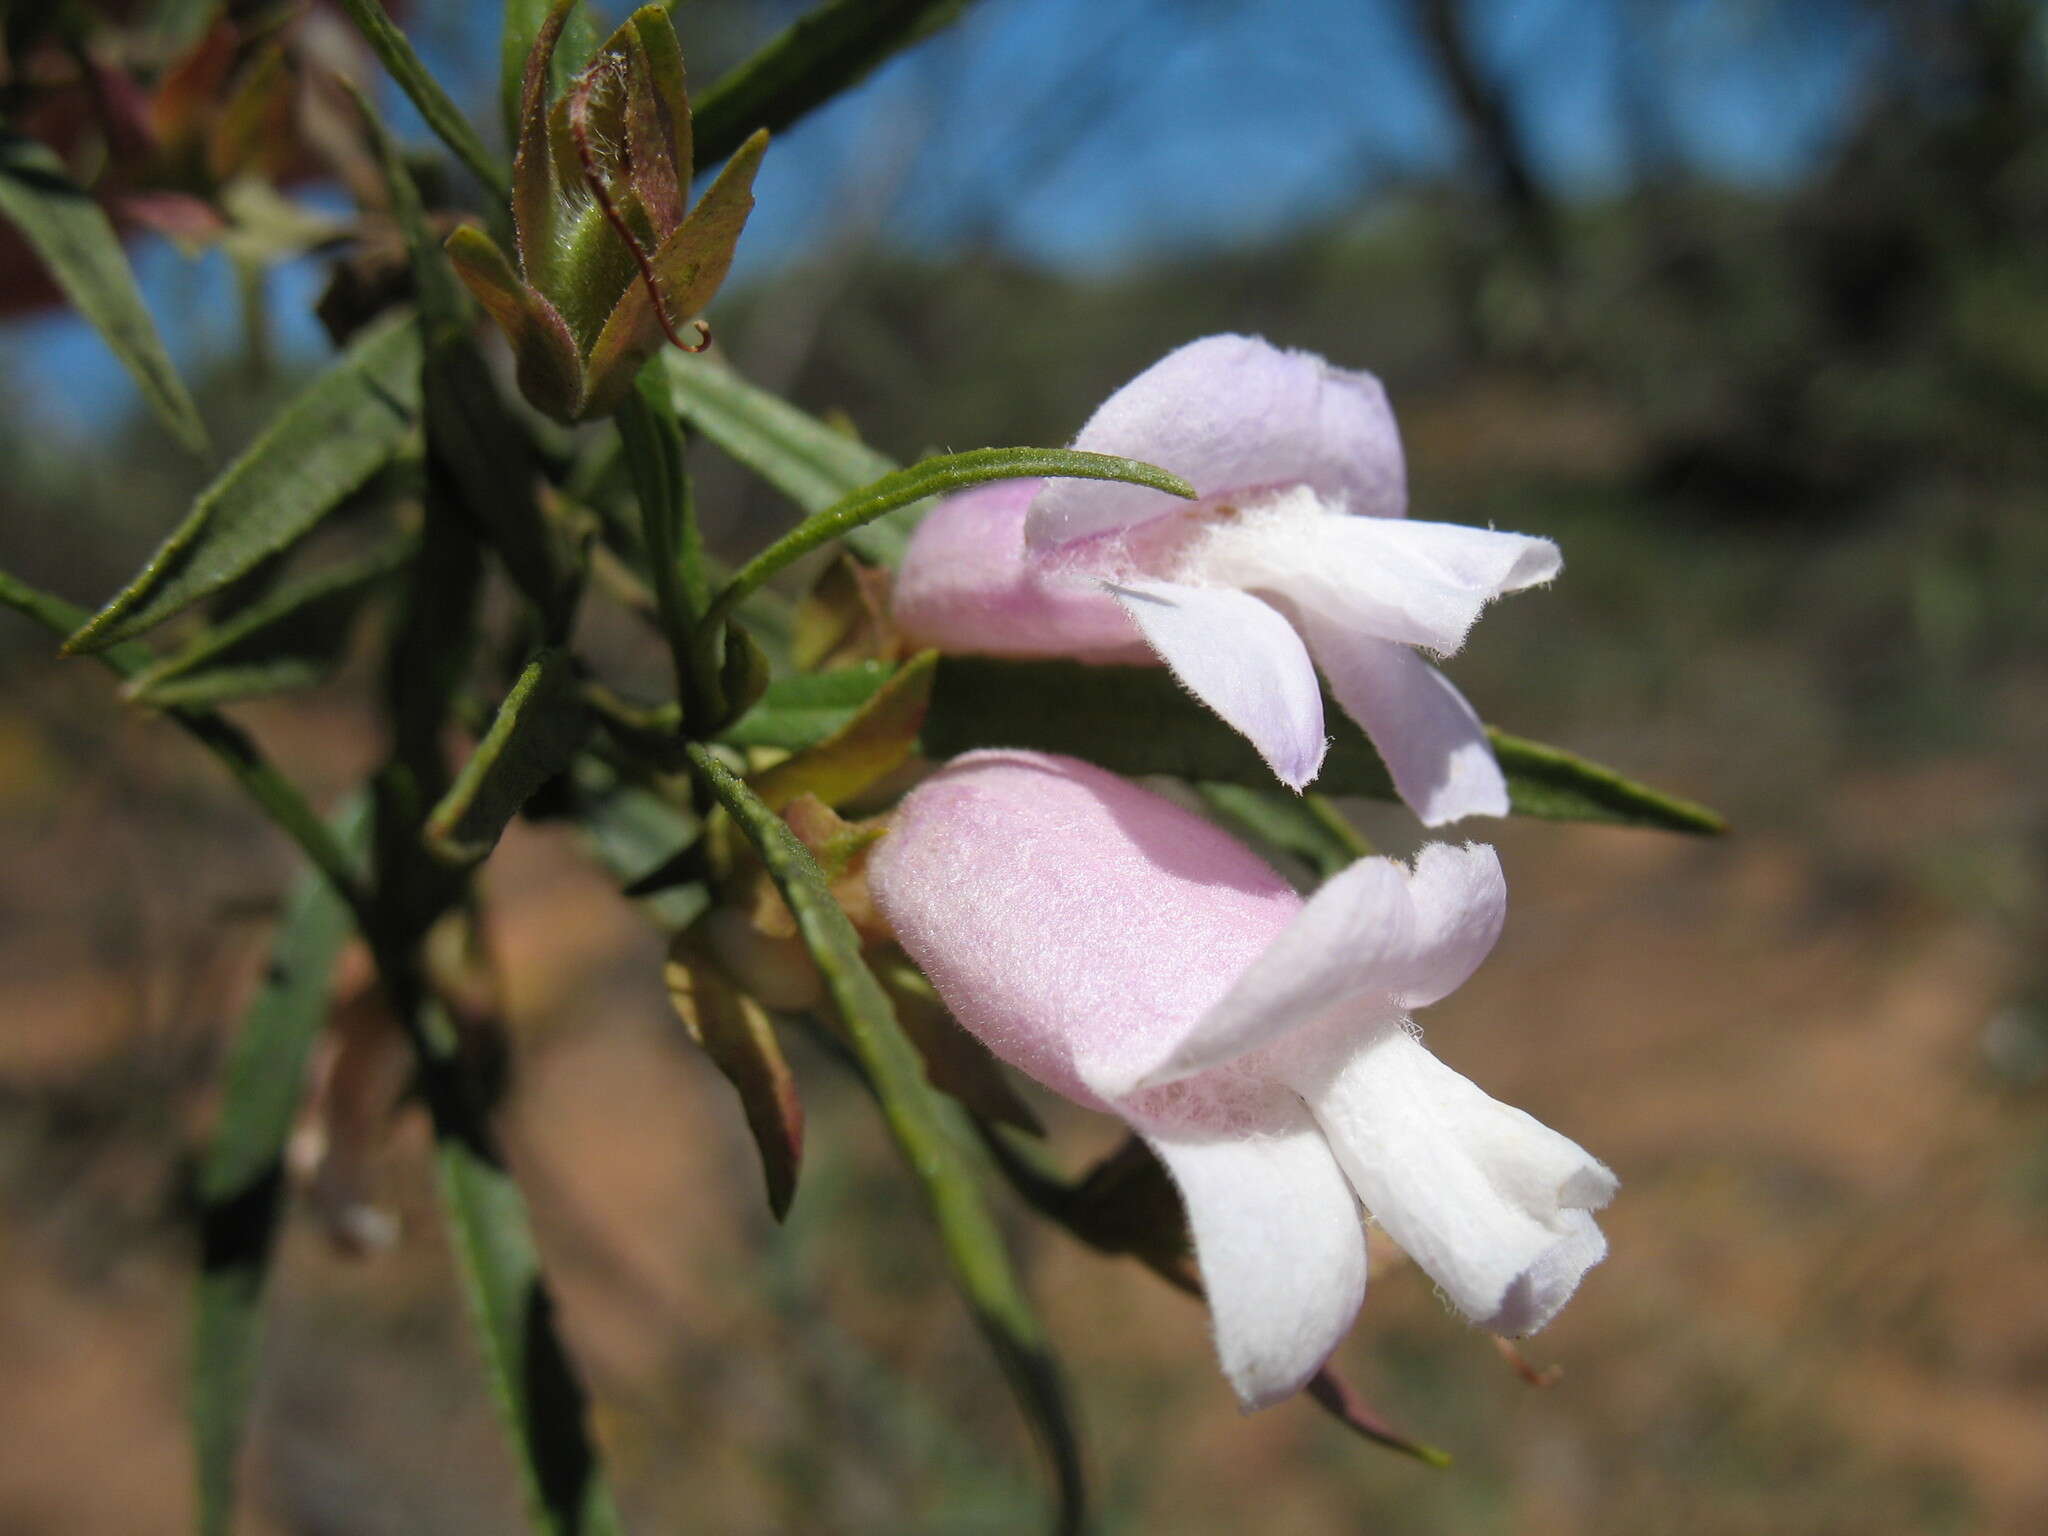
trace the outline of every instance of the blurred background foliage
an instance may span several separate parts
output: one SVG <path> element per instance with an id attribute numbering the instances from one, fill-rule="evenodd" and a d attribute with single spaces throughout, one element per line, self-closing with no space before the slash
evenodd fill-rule
<path id="1" fill-rule="evenodd" d="M 1384 1264 L 1344 1361 L 1381 1410 L 1459 1457 L 1441 1474 L 1370 1451 L 1298 1403 L 1240 1420 L 1215 1373 L 1196 1308 L 1019 1217 L 1014 1236 L 1072 1371 L 1109 1531 L 1667 1532 L 2028 1531 L 2048 1527 L 2048 933 L 2048 517 L 2048 20 L 2021 0 L 1302 0 L 978 0 L 957 23 L 776 143 L 715 336 L 736 367 L 892 453 L 1066 440 L 1109 389 L 1192 335 L 1243 329 L 1383 375 L 1404 425 L 1416 512 L 1557 537 L 1567 575 L 1484 624 L 1454 672 L 1485 715 L 1713 802 L 1736 823 L 1724 844 L 1519 824 L 1499 832 L 1518 902 L 1499 956 L 1431 1025 L 1446 1057 L 1602 1155 L 1624 1176 L 1609 1260 L 1531 1357 L 1567 1368 L 1550 1389 L 1526 1387 L 1403 1270 Z M 1025 1449 L 872 1116 L 828 1059 L 798 1052 L 815 1149 L 788 1227 L 772 1228 L 728 1090 L 676 1037 L 648 938 L 558 838 L 517 828 L 490 874 L 519 1049 L 512 1129 L 628 1512 L 642 1530 L 1019 1530 L 1038 1502 Z M 9 615 L 0 624 L 0 1405 L 0 1528 L 52 1533 L 183 1529 L 190 1499 L 180 1410 L 191 1150 L 289 858 L 198 757 Z M 253 1531 L 504 1531 L 518 1518 L 431 1215 L 423 1130 L 404 1121 L 379 1163 L 380 1192 L 411 1234 L 394 1254 L 338 1265 L 312 1222 L 288 1230 L 245 1499 Z M 0 329 L 0 565 L 91 605 L 132 571 L 204 481 L 74 319 L 25 308 Z M 198 261 L 144 235 L 137 267 L 217 444 L 238 445 L 323 351 L 310 308 L 335 249 L 267 265 L 218 250 Z M 240 711 L 302 779 L 336 791 L 372 762 L 370 678 L 348 668 L 322 692 Z M 405 25 L 482 121 L 494 121 L 495 7 L 416 7 Z M 714 544 L 746 551 L 794 519 L 786 501 L 704 449 L 698 499 Z M 713 79 L 802 7 L 695 0 L 677 18 L 694 80 Z M 1106 1149 L 1106 1127 L 1041 1103 L 1063 1149 Z M 1395 848 L 1414 835 L 1377 807 L 1367 826 Z M 317 216 L 344 206 L 317 183 L 300 194 Z"/>

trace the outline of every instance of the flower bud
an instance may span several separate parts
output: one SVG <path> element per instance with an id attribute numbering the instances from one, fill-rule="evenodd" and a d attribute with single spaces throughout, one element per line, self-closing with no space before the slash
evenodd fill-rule
<path id="1" fill-rule="evenodd" d="M 514 168 L 512 213 L 517 245 L 517 263 L 480 230 L 467 226 L 451 236 L 447 249 L 459 275 L 508 336 L 515 352 L 521 390 L 535 406 L 565 423 L 605 414 L 619 405 L 639 369 L 664 341 L 699 351 L 709 333 L 698 321 L 699 341 L 685 343 L 681 328 L 707 306 L 722 284 L 753 203 L 751 186 L 768 138 L 761 130 L 740 146 L 694 209 L 686 212 L 693 160 L 691 121 L 680 48 L 665 9 L 654 4 L 635 11 L 552 104 L 548 100 L 549 67 L 570 5 L 558 2 L 540 30 L 525 73 Z"/>

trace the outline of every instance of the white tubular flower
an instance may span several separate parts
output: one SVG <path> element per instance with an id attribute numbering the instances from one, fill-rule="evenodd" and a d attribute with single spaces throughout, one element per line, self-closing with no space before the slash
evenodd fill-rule
<path id="1" fill-rule="evenodd" d="M 957 1019 L 1002 1059 L 1077 1102 L 1120 1115 L 1149 1142 L 1174 1177 L 1185 1205 L 1225 1374 L 1247 1407 L 1264 1406 L 1301 1388 L 1347 1332 L 1363 1298 L 1366 1258 L 1360 1202 L 1473 1322 L 1498 1333 L 1525 1334 L 1547 1323 L 1606 1249 L 1592 1215 L 1616 1190 L 1614 1175 L 1576 1144 L 1487 1095 L 1423 1048 L 1407 1016 L 1459 987 L 1491 949 L 1504 919 L 1505 884 L 1491 848 L 1430 845 L 1410 868 L 1380 857 L 1359 861 L 1304 902 L 1273 869 L 1223 831 L 1166 800 L 1072 758 L 987 751 L 960 758 L 909 795 L 869 866 L 875 902 Z"/>
<path id="2" fill-rule="evenodd" d="M 923 522 L 903 561 L 894 598 L 897 621 L 913 640 L 947 650 L 1003 655 L 1060 655 L 1098 661 L 1162 660 L 1191 692 L 1254 743 L 1278 778 L 1298 791 L 1315 778 L 1327 747 L 1318 664 L 1338 702 L 1380 750 L 1400 794 L 1427 825 L 1508 811 L 1506 786 L 1476 713 L 1420 652 L 1453 655 L 1490 599 L 1553 579 L 1563 562 L 1549 540 L 1405 518 L 1405 468 L 1395 422 L 1378 379 L 1248 337 L 1224 334 L 1184 345 L 1112 395 L 1083 428 L 1073 447 L 1149 460 L 1184 476 L 1201 496 L 1193 505 L 1141 486 L 1076 480 L 998 482 L 942 501 Z"/>

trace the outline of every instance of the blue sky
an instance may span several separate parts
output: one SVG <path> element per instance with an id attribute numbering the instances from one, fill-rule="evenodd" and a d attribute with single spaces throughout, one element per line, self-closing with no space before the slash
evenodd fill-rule
<path id="1" fill-rule="evenodd" d="M 1089 271 L 1162 254 L 1254 244 L 1304 222 L 1369 203 L 1375 191 L 1446 171 L 1460 155 L 1459 133 L 1398 0 L 978 0 L 963 21 L 781 137 L 766 160 L 736 279 L 755 278 L 820 243 L 877 239 L 932 253 L 981 243 L 1051 267 Z M 1830 142 L 1851 100 L 1872 40 L 1849 29 L 1834 5 L 1740 0 L 1469 0 L 1473 29 L 1489 70 L 1506 82 L 1544 176 L 1565 193 L 1594 194 L 1626 182 L 1639 141 L 1623 65 L 1652 83 L 1657 128 L 1688 165 L 1715 178 L 1765 185 L 1796 175 Z M 133 408 L 133 388 L 82 323 L 61 314 L 0 327 L 0 370 L 21 410 L 76 438 L 100 412 Z M 238 315 L 231 277 L 218 255 L 193 265 L 159 243 L 144 243 L 135 261 L 175 355 L 186 361 L 231 346 Z M 495 6 L 415 7 L 426 20 L 422 49 L 464 100 L 487 101 L 495 58 Z M 307 311 L 317 276 L 302 264 L 272 278 L 281 352 L 310 355 L 323 345 Z M 393 120 L 410 139 L 426 134 L 393 92 Z M 1624 30 L 1623 17 L 1656 18 L 1654 27 Z M 679 27 L 689 51 L 689 7 Z"/>

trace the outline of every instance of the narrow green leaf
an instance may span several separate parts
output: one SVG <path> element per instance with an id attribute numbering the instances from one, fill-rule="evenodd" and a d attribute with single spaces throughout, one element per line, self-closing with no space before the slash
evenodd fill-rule
<path id="1" fill-rule="evenodd" d="M 181 443 L 195 452 L 207 451 L 207 435 L 196 406 L 173 365 L 139 291 L 118 236 L 108 218 L 91 195 L 70 180 L 57 156 L 37 141 L 0 127 L 0 214 L 17 227 L 79 312 L 91 323 L 136 382 L 152 410 Z"/>
<path id="2" fill-rule="evenodd" d="M 675 410 L 696 429 L 797 503 L 806 513 L 817 513 L 899 468 L 895 461 L 768 392 L 752 386 L 720 362 L 671 350 L 662 356 Z M 906 508 L 845 536 L 855 553 L 871 564 L 894 564 L 914 524 L 914 508 Z"/>
<path id="3" fill-rule="evenodd" d="M 369 555 L 280 586 L 220 624 L 201 632 L 187 645 L 131 677 L 122 690 L 131 700 L 160 708 L 182 704 L 204 705 L 310 686 L 326 677 L 368 597 L 410 556 L 412 541 L 400 538 Z"/>
<path id="4" fill-rule="evenodd" d="M 892 55 L 956 19 L 968 0 L 829 0 L 811 10 L 720 81 L 695 105 L 695 163 L 700 169 L 721 162 L 751 133 L 762 128 L 778 131 L 858 82 Z"/>
<path id="5" fill-rule="evenodd" d="M 578 806 L 578 821 L 598 862 L 610 872 L 658 930 L 673 936 L 691 925 L 709 904 L 708 890 L 688 863 L 702 826 L 696 817 L 649 791 L 622 783 L 610 767 L 585 754 L 572 767 Z"/>
<path id="6" fill-rule="evenodd" d="M 800 752 L 816 745 L 847 725 L 894 673 L 894 668 L 886 663 L 871 661 L 825 672 L 794 674 L 772 683 L 754 708 L 722 732 L 719 740 L 738 747 L 768 747 Z"/>
<path id="7" fill-rule="evenodd" d="M 368 907 L 358 865 L 315 814 L 294 785 L 268 761 L 247 734 L 211 710 L 196 706 L 174 706 L 166 713 L 198 743 L 217 758 L 264 813 L 295 842 L 360 918 Z M 84 610 L 0 571 L 0 603 L 39 623 L 58 636 L 75 631 L 85 618 Z M 154 653 L 138 641 L 107 645 L 96 658 L 119 677 L 131 678 L 152 662 Z"/>
<path id="8" fill-rule="evenodd" d="M 419 404 L 420 342 L 411 315 L 398 313 L 361 332 L 346 352 L 279 412 L 267 429 L 196 499 L 192 509 L 131 582 L 66 642 L 67 652 L 93 651 L 143 632 L 223 587 L 301 537 L 394 457 L 412 428 Z"/>
<path id="9" fill-rule="evenodd" d="M 690 496 L 681 429 L 654 367 L 644 368 L 616 414 L 621 443 L 641 513 L 640 531 L 664 633 L 672 648 L 680 688 L 688 701 L 696 679 L 690 652 L 691 636 L 709 600 L 709 580 Z"/>
<path id="10" fill-rule="evenodd" d="M 947 656 L 938 667 L 921 743 L 926 756 L 945 758 L 980 747 L 1013 747 L 1075 755 L 1131 777 L 1153 774 L 1269 790 L 1275 781 L 1248 741 L 1186 695 L 1165 669 L 1089 665 L 1065 661 L 1009 661 Z M 1607 822 L 1695 833 L 1719 833 L 1725 825 L 1714 813 L 1570 754 L 1495 732 L 1494 739 L 1516 813 L 1544 818 Z M 1384 766 L 1361 731 L 1328 700 L 1324 716 L 1333 741 L 1315 788 L 1321 794 L 1396 798 Z"/>
<path id="11" fill-rule="evenodd" d="M 544 1284 L 523 1197 L 506 1169 L 472 1142 L 437 1125 L 437 1180 L 466 1294 L 477 1322 L 493 1396 L 512 1438 L 534 1528 L 546 1536 L 618 1536 L 623 1531 L 587 1432 L 587 1398 L 562 1345 L 551 1294 Z"/>
<path id="12" fill-rule="evenodd" d="M 511 819 L 542 784 L 566 767 L 587 733 L 589 722 L 578 692 L 575 666 L 565 652 L 548 650 L 533 658 L 502 702 L 493 723 L 424 826 L 429 851 L 451 865 L 477 862 L 487 856 Z"/>
<path id="13" fill-rule="evenodd" d="M 1079 1458 L 1065 1396 L 1041 1329 L 1009 1262 L 1007 1252 L 960 1146 L 948 1129 L 946 1108 L 929 1083 L 887 996 L 862 959 L 860 939 L 831 896 L 821 871 L 791 829 L 709 750 L 694 742 L 687 750 L 695 773 L 758 853 L 788 907 L 819 969 L 853 1052 L 864 1070 L 900 1149 L 923 1186 L 960 1284 L 1054 1466 L 1059 1492 L 1060 1530 L 1079 1530 L 1084 1499 Z"/>
<path id="14" fill-rule="evenodd" d="M 1511 807 L 1516 814 L 1553 819 L 1610 822 L 1659 826 L 1674 830 L 1713 835 L 1727 831 L 1725 818 L 1703 805 L 1653 789 L 1629 779 L 1604 766 L 1550 746 L 1489 728 L 1488 734 L 1509 785 Z"/>
<path id="15" fill-rule="evenodd" d="M 219 1120 L 201 1165 L 198 1186 L 201 1249 L 189 1398 L 196 1451 L 199 1523 L 202 1536 L 226 1536 L 232 1521 L 235 1464 L 256 1374 L 261 1300 L 284 1199 L 284 1150 L 298 1105 L 311 1049 L 327 1017 L 332 969 L 353 925 L 348 909 L 321 875 L 311 872 L 297 884 L 282 917 L 262 984 L 244 1015 L 226 1067 Z M 365 802 L 358 799 L 333 823 L 337 840 L 359 853 L 366 828 Z"/>
<path id="16" fill-rule="evenodd" d="M 706 623 L 722 615 L 791 562 L 858 527 L 927 498 L 951 493 L 993 480 L 1045 476 L 1115 481 L 1140 485 L 1193 500 L 1195 490 L 1179 476 L 1137 460 L 1065 449 L 988 448 L 933 457 L 882 477 L 805 520 L 738 569 L 713 604 Z"/>
<path id="17" fill-rule="evenodd" d="M 1298 795 L 1284 789 L 1257 789 L 1235 784 L 1205 783 L 1196 787 L 1209 808 L 1237 830 L 1277 850 L 1304 860 L 1319 879 L 1333 876 L 1372 849 L 1318 794 Z"/>
<path id="18" fill-rule="evenodd" d="M 343 0 L 346 10 L 389 73 L 412 101 L 427 125 L 475 176 L 495 203 L 509 202 L 510 184 L 506 168 L 485 146 L 467 118 L 423 64 L 404 35 L 385 11 L 381 0 Z"/>

